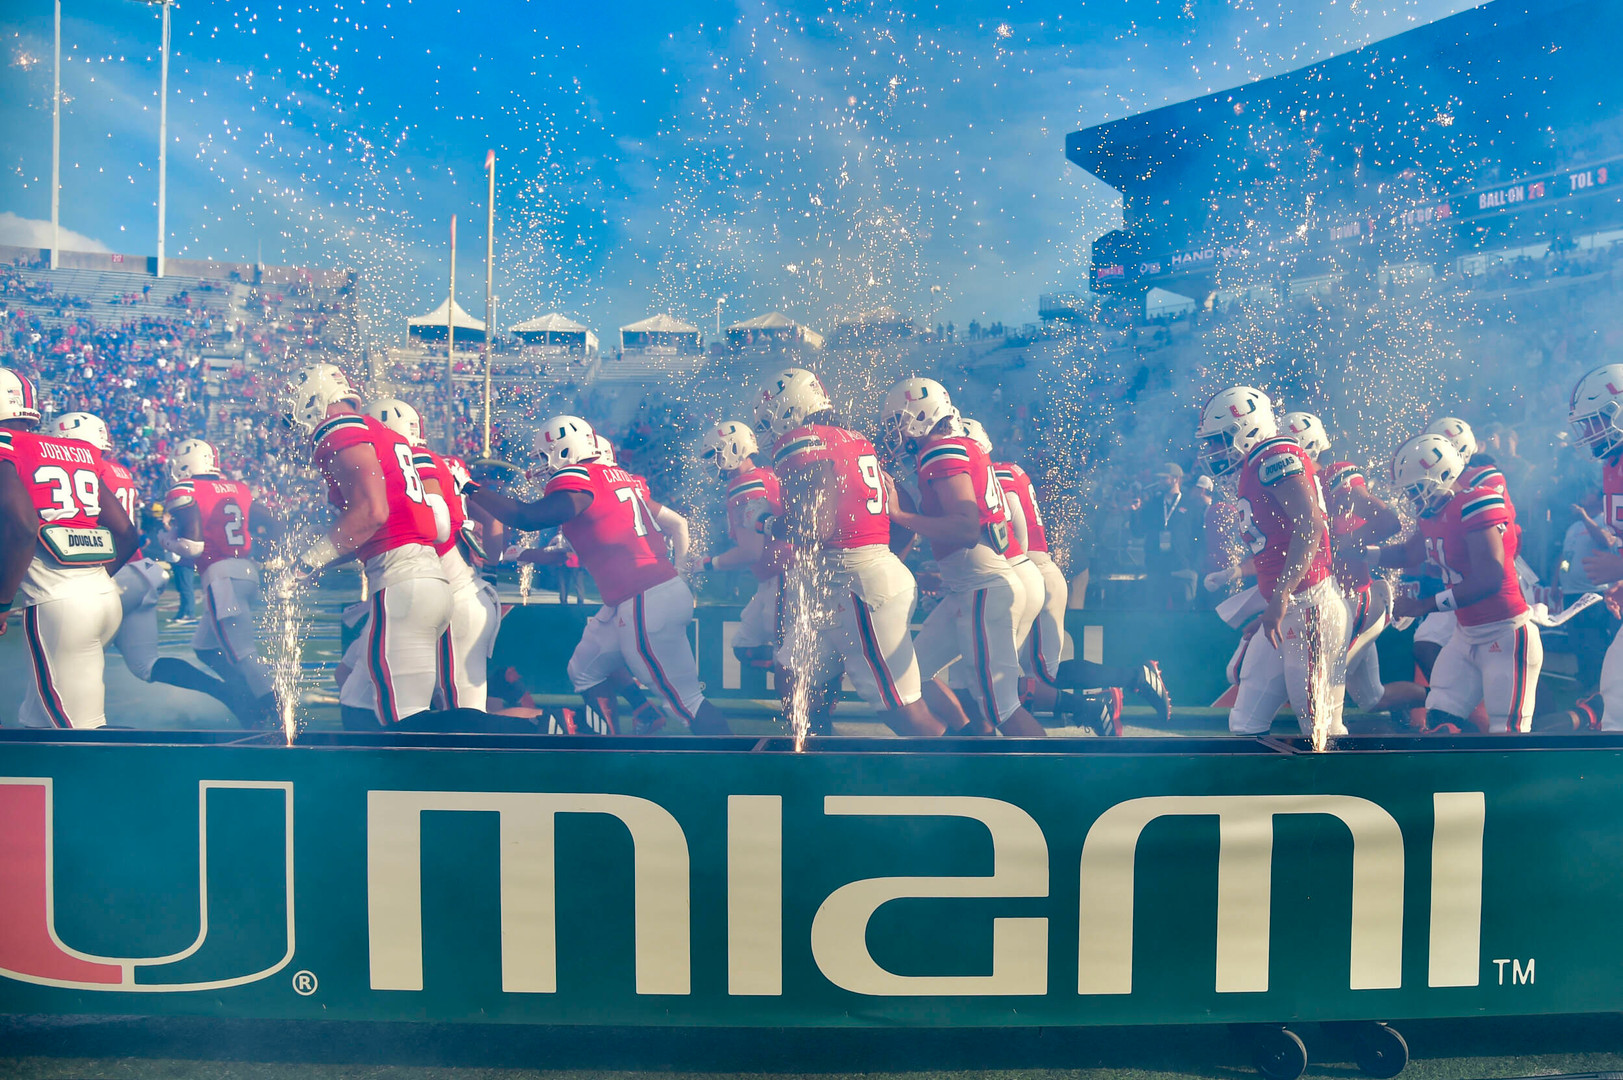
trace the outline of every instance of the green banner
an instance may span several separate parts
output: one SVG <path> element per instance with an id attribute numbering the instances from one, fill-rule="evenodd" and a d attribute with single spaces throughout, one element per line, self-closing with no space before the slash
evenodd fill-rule
<path id="1" fill-rule="evenodd" d="M 326 737 L 324 746 L 134 745 L 110 736 L 67 744 L 12 734 L 0 742 L 0 1010 L 19 1013 L 206 1014 L 239 1017 L 670 1025 L 1073 1025 L 1465 1016 L 1623 1011 L 1623 924 L 1608 917 L 1623 882 L 1623 741 L 1482 738 L 1453 748 L 1298 754 L 1250 740 L 1127 740 L 1034 748 L 1010 739 L 977 746 L 833 740 L 797 755 L 780 740 L 603 741 L 587 739 L 420 740 L 416 747 Z"/>

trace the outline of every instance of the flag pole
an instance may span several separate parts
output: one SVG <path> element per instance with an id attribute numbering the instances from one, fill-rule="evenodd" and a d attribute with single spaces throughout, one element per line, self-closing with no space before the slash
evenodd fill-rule
<path id="1" fill-rule="evenodd" d="M 493 290 L 494 210 L 495 192 L 495 155 L 493 149 L 487 151 L 485 166 L 488 174 L 486 288 L 486 300 L 484 350 L 483 423 L 483 454 L 487 459 L 492 455 L 491 434 L 492 383 L 491 360 L 491 339 L 495 329 L 495 304 Z"/>
<path id="2" fill-rule="evenodd" d="M 449 295 L 447 307 L 447 350 L 445 416 L 445 452 L 456 454 L 453 433 L 454 365 L 454 331 L 456 252 L 456 217 L 453 213 L 450 224 L 450 254 Z"/>

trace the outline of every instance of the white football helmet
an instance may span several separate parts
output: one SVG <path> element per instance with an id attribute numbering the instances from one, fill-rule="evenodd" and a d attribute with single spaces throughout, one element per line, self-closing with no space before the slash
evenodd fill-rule
<path id="1" fill-rule="evenodd" d="M 1441 435 L 1448 439 L 1464 462 L 1468 464 L 1479 448 L 1470 425 L 1463 420 L 1453 417 L 1441 417 L 1427 426 L 1424 433 Z"/>
<path id="2" fill-rule="evenodd" d="M 944 386 L 935 380 L 924 378 L 910 378 L 897 382 L 887 393 L 881 416 L 881 426 L 885 438 L 892 446 L 904 447 L 930 435 L 943 420 L 956 418 L 958 414 Z"/>
<path id="3" fill-rule="evenodd" d="M 724 474 L 740 469 L 747 458 L 759 452 L 758 444 L 753 432 L 745 424 L 735 421 L 726 421 L 708 430 L 701 441 L 700 458 Z"/>
<path id="4" fill-rule="evenodd" d="M 598 451 L 597 463 L 608 466 L 617 466 L 617 457 L 613 447 L 609 440 L 594 430 L 593 435 L 595 445 Z"/>
<path id="5" fill-rule="evenodd" d="M 218 471 L 217 454 L 214 447 L 204 440 L 189 439 L 180 443 L 170 455 L 168 465 L 171 481 L 176 483 L 201 476 L 216 475 Z"/>
<path id="6" fill-rule="evenodd" d="M 1587 445 L 1596 458 L 1606 458 L 1623 448 L 1623 423 L 1618 422 L 1623 413 L 1623 364 L 1608 364 L 1591 371 L 1580 380 L 1572 392 L 1569 407 L 1569 421 L 1580 443 Z"/>
<path id="7" fill-rule="evenodd" d="M 979 446 L 989 455 L 993 452 L 993 445 L 983 425 L 977 420 L 960 417 L 959 420 L 965 435 Z"/>
<path id="8" fill-rule="evenodd" d="M 331 364 L 319 363 L 303 368 L 286 387 L 287 413 L 292 423 L 311 433 L 326 419 L 329 406 L 347 400 L 359 409 L 362 404 L 362 398 L 339 368 Z"/>
<path id="9" fill-rule="evenodd" d="M 1393 458 L 1391 469 L 1392 479 L 1416 513 L 1425 514 L 1439 509 L 1453 493 L 1454 487 L 1465 467 L 1465 461 L 1452 441 L 1443 434 L 1427 433 L 1411 439 L 1400 447 Z"/>
<path id="10" fill-rule="evenodd" d="M 369 403 L 366 407 L 366 413 L 406 439 L 413 446 L 426 445 L 422 435 L 420 416 L 412 406 L 397 398 L 384 398 Z"/>
<path id="11" fill-rule="evenodd" d="M 8 368 L 0 368 L 0 420 L 23 420 L 37 425 L 41 418 L 36 389 L 29 378 Z"/>
<path id="12" fill-rule="evenodd" d="M 106 424 L 99 417 L 85 412 L 72 412 L 56 417 L 49 426 L 49 433 L 57 437 L 77 440 L 94 446 L 104 453 L 110 453 L 113 447 Z"/>
<path id="13" fill-rule="evenodd" d="M 832 400 L 816 375 L 803 368 L 787 368 L 779 372 L 763 385 L 755 406 L 755 428 L 758 433 L 771 435 L 775 439 L 802 425 L 807 417 L 832 409 Z"/>
<path id="14" fill-rule="evenodd" d="M 1203 408 L 1196 434 L 1199 460 L 1213 476 L 1223 476 L 1238 468 L 1257 444 L 1279 433 L 1271 399 L 1263 391 L 1250 387 L 1238 386 L 1227 388 L 1214 395 Z"/>
<path id="15" fill-rule="evenodd" d="M 542 476 L 549 476 L 565 466 L 582 464 L 597 459 L 600 454 L 595 431 L 584 419 L 569 415 L 557 415 L 543 422 L 539 429 L 535 444 L 539 470 Z"/>
<path id="16" fill-rule="evenodd" d="M 1292 411 L 1285 414 L 1282 421 L 1284 433 L 1290 435 L 1305 452 L 1317 463 L 1320 456 L 1329 450 L 1332 444 L 1325 426 L 1320 418 L 1315 414 L 1303 411 Z"/>

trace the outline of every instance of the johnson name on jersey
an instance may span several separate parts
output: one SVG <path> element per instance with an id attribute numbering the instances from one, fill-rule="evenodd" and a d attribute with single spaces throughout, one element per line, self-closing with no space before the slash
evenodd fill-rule
<path id="1" fill-rule="evenodd" d="M 41 547 L 54 564 L 67 568 L 100 565 L 116 558 L 111 532 L 100 527 L 105 467 L 100 451 L 87 443 L 29 432 L 0 429 L 0 460 L 11 461 L 29 496 L 40 527 L 38 534 Z"/>

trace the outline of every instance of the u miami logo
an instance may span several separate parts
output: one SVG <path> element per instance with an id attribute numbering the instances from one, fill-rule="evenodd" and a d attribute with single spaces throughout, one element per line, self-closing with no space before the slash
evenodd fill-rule
<path id="1" fill-rule="evenodd" d="M 295 946 L 292 782 L 203 780 L 196 786 L 196 881 L 156 873 L 142 885 L 169 911 L 196 928 L 189 942 L 173 941 L 181 948 L 144 955 L 101 955 L 78 948 L 58 932 L 58 912 L 72 910 L 79 925 L 89 922 L 139 934 L 140 927 L 118 927 L 121 912 L 106 909 L 105 897 L 69 895 L 57 884 L 70 874 L 57 865 L 54 790 L 51 778 L 0 777 L 0 976 L 32 984 L 78 990 L 162 993 L 217 990 L 255 982 L 280 972 L 292 959 Z M 74 879 L 94 878 L 95 866 L 71 866 Z M 80 849 L 107 851 L 105 841 Z M 155 831 L 166 830 L 166 822 L 155 822 Z M 211 809 L 217 823 L 211 836 Z"/>

